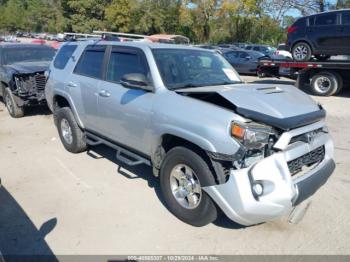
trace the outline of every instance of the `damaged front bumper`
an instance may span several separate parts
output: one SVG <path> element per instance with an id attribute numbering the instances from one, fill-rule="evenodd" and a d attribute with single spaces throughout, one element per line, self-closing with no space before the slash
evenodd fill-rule
<path id="1" fill-rule="evenodd" d="M 248 226 L 260 223 L 278 218 L 291 212 L 293 208 L 312 195 L 324 184 L 335 169 L 333 143 L 330 136 L 327 132 L 314 133 L 311 139 L 307 142 L 299 141 L 291 143 L 292 139 L 306 133 L 325 128 L 325 123 L 321 121 L 311 125 L 290 131 L 283 134 L 277 142 L 274 147 L 280 151 L 254 164 L 247 168 L 236 170 L 232 170 L 226 183 L 202 188 L 204 189 L 230 219 L 240 224 Z M 323 159 L 317 164 L 308 169 L 292 176 L 290 169 L 289 163 L 318 150 L 319 148 L 323 148 Z M 254 187 L 258 184 L 260 188 L 258 195 Z"/>
<path id="2" fill-rule="evenodd" d="M 12 87 L 12 91 L 14 95 L 16 102 L 18 106 L 24 106 L 34 104 L 45 104 L 45 93 L 46 77 L 43 72 L 36 72 L 38 73 L 25 74 L 21 74 L 15 75 Z"/>

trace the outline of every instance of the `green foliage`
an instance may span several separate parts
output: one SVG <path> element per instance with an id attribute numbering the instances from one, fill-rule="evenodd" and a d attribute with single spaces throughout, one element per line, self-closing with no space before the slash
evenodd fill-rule
<path id="1" fill-rule="evenodd" d="M 302 13 L 314 12 L 329 5 L 328 1 L 312 0 L 0 0 L 0 31 L 13 32 L 17 30 L 40 32 L 59 32 L 66 31 L 90 33 L 94 30 L 102 30 L 148 34 L 164 33 L 173 34 L 181 34 L 189 37 L 193 43 L 203 42 L 214 43 L 247 42 L 266 43 L 276 45 L 286 39 L 286 28 L 294 22 L 295 18 L 286 15 L 291 8 L 297 9 Z M 339 8 L 350 7 L 350 0 L 339 0 L 336 6 L 331 8 Z"/>
<path id="2" fill-rule="evenodd" d="M 336 6 L 337 9 L 348 8 L 350 8 L 350 0 L 338 0 Z"/>
<path id="3" fill-rule="evenodd" d="M 131 27 L 131 20 L 132 12 L 131 7 L 132 5 L 129 0 L 113 0 L 110 5 L 108 5 L 105 9 L 105 13 L 106 27 L 110 30 L 112 30 L 122 32 L 126 32 L 130 31 Z"/>

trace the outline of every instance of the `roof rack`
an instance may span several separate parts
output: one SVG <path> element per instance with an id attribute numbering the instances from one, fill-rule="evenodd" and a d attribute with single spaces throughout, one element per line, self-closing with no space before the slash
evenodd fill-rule
<path id="1" fill-rule="evenodd" d="M 80 41 L 96 39 L 100 39 L 101 36 L 96 34 L 89 34 L 81 33 L 77 33 L 63 32 L 64 40 L 73 41 Z"/>
<path id="2" fill-rule="evenodd" d="M 141 41 L 152 42 L 147 38 L 150 36 L 138 34 L 125 33 L 117 32 L 99 31 L 93 31 L 94 34 L 100 35 L 102 39 L 112 41 L 118 41 L 118 40 L 122 42 L 129 41 Z"/>

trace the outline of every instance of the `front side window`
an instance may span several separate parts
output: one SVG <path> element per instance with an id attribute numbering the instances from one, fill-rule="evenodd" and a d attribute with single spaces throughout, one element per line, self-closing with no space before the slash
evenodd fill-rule
<path id="1" fill-rule="evenodd" d="M 61 48 L 56 56 L 53 64 L 55 68 L 60 69 L 64 69 L 69 60 L 72 56 L 77 47 L 77 45 L 66 45 Z"/>
<path id="2" fill-rule="evenodd" d="M 238 52 L 227 52 L 229 53 L 225 53 L 224 56 L 228 61 L 233 61 L 237 60 L 238 56 Z"/>
<path id="3" fill-rule="evenodd" d="M 10 64 L 22 62 L 32 62 L 47 61 L 51 61 L 55 53 L 54 49 L 50 47 L 22 47 L 18 48 L 8 48 L 4 49 L 3 56 L 4 65 L 5 64 Z"/>
<path id="4" fill-rule="evenodd" d="M 315 25 L 335 25 L 337 22 L 337 14 L 335 13 L 331 13 L 329 14 L 321 15 L 316 17 Z"/>
<path id="5" fill-rule="evenodd" d="M 342 13 L 342 24 L 345 25 L 350 25 L 350 12 L 346 12 Z"/>
<path id="6" fill-rule="evenodd" d="M 102 70 L 105 51 L 105 46 L 88 46 L 83 53 L 74 71 L 74 73 L 94 78 L 98 78 L 101 79 L 102 77 Z"/>
<path id="7" fill-rule="evenodd" d="M 205 51 L 190 49 L 154 49 L 153 52 L 155 60 L 163 81 L 166 87 L 171 90 L 182 88 L 198 87 L 203 86 L 212 86 L 230 84 L 240 83 L 241 81 L 240 77 L 228 62 L 219 54 L 215 52 Z"/>
<path id="8" fill-rule="evenodd" d="M 149 78 L 148 70 L 143 58 L 139 52 L 131 51 L 126 51 L 115 49 L 117 50 L 112 50 L 110 57 L 108 66 L 107 71 L 106 80 L 114 82 L 119 82 L 123 76 L 127 74 L 131 74 L 135 73 L 142 74 Z"/>

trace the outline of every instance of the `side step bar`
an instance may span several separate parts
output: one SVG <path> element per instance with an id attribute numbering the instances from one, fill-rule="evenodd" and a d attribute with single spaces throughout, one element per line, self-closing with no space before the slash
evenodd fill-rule
<path id="1" fill-rule="evenodd" d="M 130 166 L 133 166 L 141 164 L 145 164 L 151 166 L 151 161 L 135 153 L 131 152 L 131 151 L 113 143 L 108 141 L 93 134 L 89 132 L 85 132 L 86 136 L 86 141 L 88 145 L 94 146 L 102 144 L 106 145 L 116 150 L 116 158 L 120 161 Z"/>

